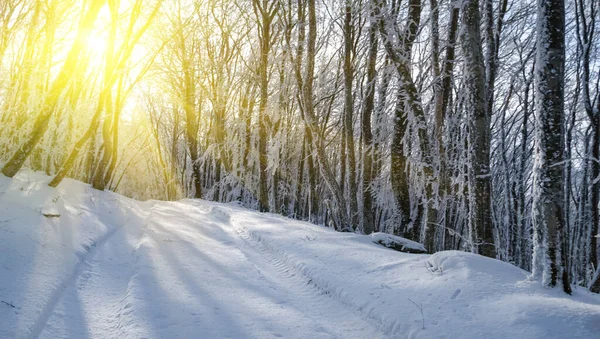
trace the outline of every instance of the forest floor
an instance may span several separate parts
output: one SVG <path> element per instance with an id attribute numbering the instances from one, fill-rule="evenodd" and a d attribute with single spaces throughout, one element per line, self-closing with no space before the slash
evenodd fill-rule
<path id="1" fill-rule="evenodd" d="M 13 179 L 0 177 L 0 338 L 598 338 L 600 331 L 600 297 L 580 288 L 568 297 L 558 288 L 550 289 L 528 279 L 528 273 L 506 263 L 459 251 L 445 251 L 430 255 L 404 254 L 374 244 L 369 236 L 335 232 L 329 229 L 271 214 L 256 213 L 235 204 L 221 204 L 198 200 L 138 202 L 110 192 L 101 192 L 79 182 L 67 180 L 57 189 L 47 188 L 48 176 L 24 170 Z"/>

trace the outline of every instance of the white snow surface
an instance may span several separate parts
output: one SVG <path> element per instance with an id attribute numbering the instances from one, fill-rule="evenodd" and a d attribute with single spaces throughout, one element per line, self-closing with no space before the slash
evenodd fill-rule
<path id="1" fill-rule="evenodd" d="M 335 232 L 323 227 L 245 209 L 235 204 L 221 204 L 198 200 L 138 202 L 113 193 L 96 191 L 87 185 L 66 179 L 57 190 L 46 186 L 50 179 L 42 174 L 24 171 L 11 180 L 0 175 L 0 301 L 0 338 L 600 338 L 600 298 L 579 287 L 570 297 L 557 288 L 545 288 L 538 282 L 527 280 L 528 273 L 506 263 L 464 252 L 446 251 L 430 255 L 401 254 L 373 243 L 370 236 Z M 48 211 L 61 216 L 45 217 Z"/>
<path id="2" fill-rule="evenodd" d="M 397 246 L 401 247 L 403 252 L 407 252 L 414 251 L 417 253 L 427 252 L 423 244 L 401 237 L 390 234 L 376 232 L 371 234 L 372 241 L 375 243 L 378 243 L 384 246 L 389 247 Z"/>

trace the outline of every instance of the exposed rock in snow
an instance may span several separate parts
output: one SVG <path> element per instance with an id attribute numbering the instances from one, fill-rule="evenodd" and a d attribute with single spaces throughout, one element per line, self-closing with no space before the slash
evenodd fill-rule
<path id="1" fill-rule="evenodd" d="M 41 211 L 42 215 L 48 218 L 56 218 L 60 217 L 60 214 L 57 207 L 53 206 L 44 206 Z"/>

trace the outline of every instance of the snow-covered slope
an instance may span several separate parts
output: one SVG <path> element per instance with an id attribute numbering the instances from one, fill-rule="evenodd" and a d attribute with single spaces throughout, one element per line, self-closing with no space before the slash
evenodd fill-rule
<path id="1" fill-rule="evenodd" d="M 142 204 L 109 192 L 98 192 L 78 182 L 67 180 L 57 189 L 49 188 L 46 184 L 50 179 L 39 173 L 24 172 L 11 179 L 0 175 L 0 301 L 0 338 L 25 338 L 38 336 L 65 290 L 71 283 L 79 278 L 85 265 L 84 261 L 99 245 L 105 243 L 124 223 L 137 224 L 141 223 L 144 210 Z M 47 217 L 43 214 L 60 214 L 59 217 Z"/>
<path id="2" fill-rule="evenodd" d="M 572 297 L 527 280 L 527 273 L 509 264 L 462 252 L 448 251 L 430 255 L 400 253 L 375 244 L 370 236 L 337 233 L 325 228 L 269 214 L 261 214 L 233 204 L 220 204 L 195 200 L 175 202 L 138 202 L 107 192 L 98 192 L 83 184 L 68 179 L 56 190 L 44 185 L 50 179 L 38 173 L 24 172 L 11 179 L 0 176 L 0 301 L 0 338 L 417 338 L 598 338 L 600 331 L 600 297 L 577 288 Z"/>

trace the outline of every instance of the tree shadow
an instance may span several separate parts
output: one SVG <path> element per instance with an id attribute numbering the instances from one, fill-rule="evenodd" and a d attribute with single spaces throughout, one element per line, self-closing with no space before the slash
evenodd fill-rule
<path id="1" fill-rule="evenodd" d="M 152 231 L 146 233 L 153 241 L 147 245 L 158 251 L 148 251 L 148 264 L 143 276 L 141 301 L 146 302 L 146 323 L 150 323 L 154 326 L 153 333 L 164 333 L 172 337 L 224 337 L 247 338 L 259 331 L 277 336 L 278 332 L 289 330 L 285 324 L 280 324 L 272 315 L 285 298 L 266 286 L 264 281 L 253 281 L 243 274 L 251 272 L 254 279 L 261 274 L 256 267 L 249 265 L 242 267 L 238 264 L 225 262 L 228 257 L 235 261 L 240 261 L 234 257 L 243 253 L 234 254 L 233 240 L 220 230 L 220 226 L 209 221 L 194 220 L 202 223 L 202 230 L 189 223 L 189 215 L 184 218 L 180 215 L 166 211 L 154 211 L 155 215 L 160 214 L 162 220 L 168 220 L 172 227 L 177 227 L 177 232 L 169 232 L 169 226 L 153 223 Z M 201 242 L 194 242 L 186 238 L 188 234 Z M 210 254 L 200 249 L 204 245 L 211 250 Z M 289 312 L 300 312 L 287 306 Z M 177 322 L 177 329 L 170 326 Z"/>

